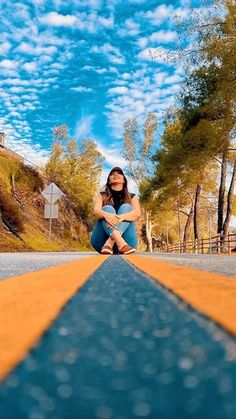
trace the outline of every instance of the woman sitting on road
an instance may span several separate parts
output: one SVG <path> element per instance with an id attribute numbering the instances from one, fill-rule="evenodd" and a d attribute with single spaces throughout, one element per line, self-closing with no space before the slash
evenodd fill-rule
<path id="1" fill-rule="evenodd" d="M 119 167 L 115 167 L 110 171 L 104 191 L 97 196 L 94 208 L 94 213 L 98 219 L 91 236 L 91 242 L 94 249 L 100 253 L 105 254 L 111 254 L 115 253 L 124 254 L 129 254 L 135 252 L 135 247 L 137 244 L 137 239 L 134 220 L 135 221 L 141 214 L 139 202 L 136 196 L 128 191 L 127 180 L 121 168 Z"/>

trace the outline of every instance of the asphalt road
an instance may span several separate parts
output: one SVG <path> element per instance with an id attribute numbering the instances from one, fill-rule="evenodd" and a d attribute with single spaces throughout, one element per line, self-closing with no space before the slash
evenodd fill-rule
<path id="1" fill-rule="evenodd" d="M 0 253 L 0 279 L 25 273 L 39 270 L 48 268 L 48 267 L 70 262 L 97 254 L 94 252 L 52 252 L 44 253 L 34 252 L 30 253 Z"/>
<path id="2" fill-rule="evenodd" d="M 170 419 L 236 419 L 236 344 L 235 339 L 191 308 L 157 283 L 136 269 L 120 256 L 115 256 L 107 259 L 93 275 L 81 290 L 68 303 L 58 318 L 25 360 L 10 374 L 0 387 L 0 419 L 7 419 L 131 419 L 135 418 Z"/>
<path id="3" fill-rule="evenodd" d="M 140 255 L 160 259 L 170 263 L 188 266 L 205 271 L 214 272 L 219 273 L 224 275 L 235 276 L 236 274 L 236 254 L 230 256 L 228 255 L 220 255 L 190 254 L 168 253 L 149 253 L 141 252 Z"/>
<path id="4" fill-rule="evenodd" d="M 50 267 L 51 266 L 69 262 L 75 260 L 98 254 L 94 252 L 62 252 L 40 253 L 34 252 L 36 253 L 0 253 L 0 279 L 24 273 L 38 270 Z M 171 263 L 194 267 L 198 269 L 222 274 L 232 276 L 236 275 L 236 255 L 231 256 L 225 255 L 208 255 L 186 254 L 172 254 L 168 253 L 164 254 L 137 252 L 143 256 L 159 258 Z"/>

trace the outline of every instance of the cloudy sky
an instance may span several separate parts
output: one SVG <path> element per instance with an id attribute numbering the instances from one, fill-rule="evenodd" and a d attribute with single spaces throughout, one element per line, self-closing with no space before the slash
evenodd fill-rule
<path id="1" fill-rule="evenodd" d="M 121 155 L 122 143 L 122 124 L 129 117 L 136 117 L 141 121 L 149 111 L 155 112 L 160 122 L 167 108 L 175 103 L 175 98 L 184 75 L 180 65 L 166 62 L 165 57 L 166 50 L 175 50 L 177 43 L 175 16 L 184 19 L 189 11 L 189 7 L 198 7 L 198 1 L 180 0 L 163 2 L 159 0 L 60 0 L 39 0 L 27 1 L 1 0 L 0 7 L 0 130 L 7 134 L 7 145 L 36 163 L 43 162 L 48 157 L 52 139 L 52 127 L 62 124 L 68 124 L 70 136 L 79 142 L 85 137 L 94 138 L 106 159 L 104 167 L 105 171 L 113 165 L 125 165 Z M 153 47 L 162 53 L 153 60 L 149 52 Z"/>

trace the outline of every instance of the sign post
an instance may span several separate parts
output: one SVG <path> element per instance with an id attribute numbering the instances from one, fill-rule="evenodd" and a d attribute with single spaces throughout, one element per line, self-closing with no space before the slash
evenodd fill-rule
<path id="1" fill-rule="evenodd" d="M 56 201 L 61 198 L 64 194 L 54 183 L 52 183 L 46 187 L 41 193 L 48 202 L 45 206 L 44 211 L 44 218 L 50 219 L 49 220 L 49 241 L 51 240 L 52 220 L 54 218 L 58 218 L 58 204 L 55 204 Z"/>

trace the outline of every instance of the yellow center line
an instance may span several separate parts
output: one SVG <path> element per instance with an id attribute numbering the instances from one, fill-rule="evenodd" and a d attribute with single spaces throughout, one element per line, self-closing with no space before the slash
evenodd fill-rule
<path id="1" fill-rule="evenodd" d="M 55 266 L 39 271 L 23 274 L 0 281 L 0 380 L 4 378 L 26 355 L 31 348 L 35 345 L 42 335 L 56 318 L 64 306 L 68 301 L 85 283 L 94 272 L 107 258 L 106 256 L 93 256 L 84 259 L 60 265 Z"/>
<path id="2" fill-rule="evenodd" d="M 202 271 L 192 268 L 179 265 L 176 265 L 152 258 L 135 255 L 124 256 L 133 265 L 172 291 L 196 309 L 209 317 L 222 326 L 231 333 L 236 335 L 236 277 L 229 277 L 218 274 Z"/>

